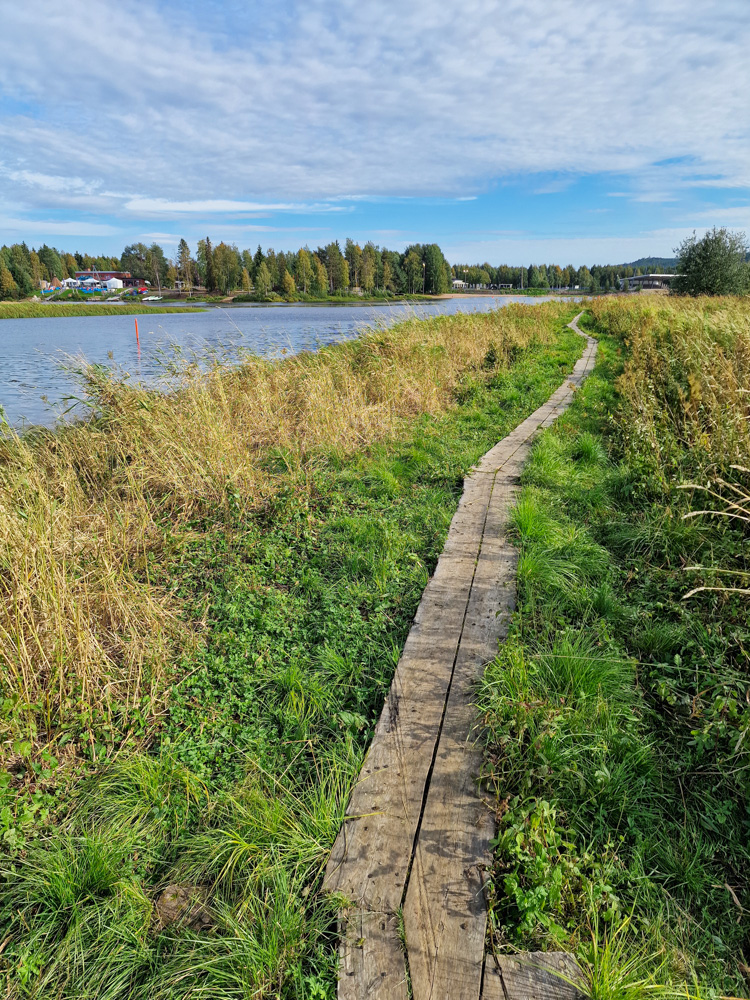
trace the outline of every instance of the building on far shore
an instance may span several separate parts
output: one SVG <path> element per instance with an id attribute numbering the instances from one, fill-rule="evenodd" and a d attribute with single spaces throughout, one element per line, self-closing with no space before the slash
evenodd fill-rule
<path id="1" fill-rule="evenodd" d="M 620 278 L 620 287 L 627 290 L 648 289 L 669 289 L 673 281 L 679 276 L 675 274 L 666 274 L 650 273 L 652 274 L 635 275 L 625 278 Z"/>
<path id="2" fill-rule="evenodd" d="M 81 286 L 84 282 L 92 280 L 99 284 L 104 285 L 111 280 L 118 280 L 123 284 L 109 287 L 139 287 L 144 284 L 140 279 L 132 277 L 131 273 L 126 271 L 110 270 L 83 270 L 75 273 L 75 279 Z"/>
<path id="3" fill-rule="evenodd" d="M 453 289 L 463 289 L 468 287 L 468 283 L 460 279 L 452 279 L 452 285 Z"/>

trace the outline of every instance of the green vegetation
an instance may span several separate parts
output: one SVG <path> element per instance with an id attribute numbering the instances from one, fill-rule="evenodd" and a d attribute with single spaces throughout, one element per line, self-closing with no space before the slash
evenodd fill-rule
<path id="1" fill-rule="evenodd" d="M 129 304 L 110 304 L 99 302 L 44 303 L 26 302 L 1 302 L 0 307 L 0 319 L 9 319 L 116 315 L 139 315 L 149 313 L 167 313 L 184 312 L 184 308 L 165 305 Z"/>
<path id="2" fill-rule="evenodd" d="M 182 239 L 172 260 L 158 243 L 126 245 L 120 257 L 65 253 L 44 245 L 36 252 L 24 243 L 0 247 L 0 300 L 28 298 L 45 283 L 74 276 L 78 270 L 123 271 L 159 290 L 180 288 L 189 298 L 197 287 L 209 295 L 224 297 L 236 293 L 239 301 L 324 301 L 349 297 L 381 298 L 441 294 L 451 290 L 453 279 L 497 290 L 543 293 L 562 288 L 593 293 L 619 291 L 619 279 L 645 273 L 658 264 L 660 270 L 678 271 L 685 276 L 678 290 L 692 294 L 730 294 L 744 292 L 748 284 L 744 235 L 714 229 L 701 240 L 691 237 L 675 250 L 680 259 L 643 258 L 630 264 L 585 266 L 535 264 L 525 267 L 505 265 L 448 263 L 438 244 L 412 244 L 399 253 L 369 242 L 362 246 L 347 238 L 343 248 L 337 240 L 311 251 L 308 246 L 288 252 L 257 248 L 255 252 L 222 242 L 215 246 L 209 238 L 199 240 L 194 257 L 186 240 Z"/>
<path id="3" fill-rule="evenodd" d="M 553 303 L 402 324 L 320 352 L 274 363 L 251 357 L 239 368 L 214 367 L 205 378 L 187 368 L 168 397 L 127 386 L 100 369 L 90 371 L 88 389 L 100 412 L 90 423 L 3 442 L 0 458 L 2 747 L 6 769 L 0 787 L 0 824 L 5 852 L 0 883 L 0 969 L 7 998 L 118 998 L 245 997 L 324 998 L 335 996 L 335 901 L 321 897 L 320 874 L 426 580 L 440 553 L 467 468 L 549 395 L 580 353 L 580 338 L 563 327 L 573 310 Z"/>
<path id="4" fill-rule="evenodd" d="M 730 232 L 725 227 L 717 230 L 715 226 L 699 240 L 694 233 L 674 249 L 678 257 L 677 268 L 679 276 L 672 285 L 676 294 L 705 295 L 737 295 L 746 293 L 750 288 L 750 265 L 748 261 L 750 255 L 746 235 L 741 232 Z"/>
<path id="5" fill-rule="evenodd" d="M 517 293 L 521 291 L 543 294 L 555 289 L 579 290 L 592 293 L 615 291 L 619 289 L 619 278 L 647 272 L 643 260 L 632 264 L 583 266 L 576 268 L 571 265 L 563 266 L 555 264 L 533 264 L 527 267 L 504 265 L 494 266 L 487 262 L 480 264 L 453 264 L 451 277 L 465 281 L 471 286 L 497 287 L 502 285 L 501 290 Z"/>
<path id="6" fill-rule="evenodd" d="M 234 292 L 253 296 L 255 301 L 282 299 L 288 301 L 323 300 L 356 292 L 365 296 L 439 294 L 449 290 L 451 278 L 450 267 L 437 244 L 413 244 L 400 253 L 368 242 L 364 247 L 348 238 L 343 250 L 337 240 L 313 252 L 307 247 L 287 253 L 270 248 L 264 253 L 259 245 L 255 252 L 222 242 L 214 246 L 208 237 L 198 241 L 195 258 L 184 238 L 180 242 L 173 260 L 168 259 L 161 245 L 137 243 L 126 246 L 120 257 L 67 254 L 43 245 L 37 252 L 23 243 L 0 247 L 0 299 L 21 299 L 29 297 L 48 283 L 58 283 L 82 270 L 122 271 L 158 290 L 180 288 L 189 296 L 196 287 L 211 295 L 226 296 Z"/>
<path id="7" fill-rule="evenodd" d="M 750 351 L 750 304 L 741 299 L 656 300 L 596 300 L 590 304 L 590 327 L 601 339 L 598 365 L 564 418 L 539 439 L 526 470 L 513 522 L 520 542 L 518 609 L 508 642 L 487 672 L 479 700 L 487 722 L 487 771 L 497 791 L 499 828 L 492 876 L 491 931 L 495 948 L 569 948 L 602 974 L 593 995 L 633 997 L 656 991 L 706 996 L 750 996 L 750 677 L 748 673 L 747 550 Z"/>

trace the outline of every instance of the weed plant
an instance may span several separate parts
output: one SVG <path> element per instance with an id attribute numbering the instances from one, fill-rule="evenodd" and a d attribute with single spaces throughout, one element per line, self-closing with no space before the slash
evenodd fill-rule
<path id="1" fill-rule="evenodd" d="M 556 389 L 580 352 L 580 338 L 564 328 L 570 308 L 548 305 L 408 324 L 329 350 L 276 363 L 250 358 L 241 368 L 182 373 L 170 397 L 129 388 L 96 371 L 89 378 L 97 413 L 88 424 L 5 442 L 2 468 L 4 735 L 7 768 L 0 817 L 5 851 L 0 878 L 0 962 L 7 998 L 34 998 L 335 997 L 337 900 L 321 897 L 319 879 L 425 583 L 439 555 L 468 467 Z M 158 906 L 163 890 L 176 885 L 194 901 L 165 925 Z"/>
<path id="2" fill-rule="evenodd" d="M 600 335 L 600 361 L 566 415 L 540 438 L 527 465 L 513 523 L 519 542 L 519 607 L 508 642 L 486 674 L 479 700 L 487 723 L 487 771 L 497 791 L 499 823 L 492 885 L 491 928 L 495 947 L 564 948 L 578 952 L 591 996 L 639 996 L 649 992 L 748 996 L 750 983 L 750 683 L 747 654 L 750 636 L 745 595 L 702 591 L 687 598 L 698 565 L 702 581 L 724 566 L 733 580 L 747 572 L 747 522 L 698 515 L 702 494 L 682 485 L 732 477 L 731 464 L 747 465 L 750 309 L 744 300 L 640 300 L 636 302 L 593 301 L 588 325 Z"/>

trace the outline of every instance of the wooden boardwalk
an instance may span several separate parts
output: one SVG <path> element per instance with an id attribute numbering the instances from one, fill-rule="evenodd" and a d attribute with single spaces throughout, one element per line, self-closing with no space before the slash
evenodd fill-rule
<path id="1" fill-rule="evenodd" d="M 414 1000 L 495 1000 L 529 1000 L 528 977 L 503 972 L 498 960 L 488 959 L 485 977 L 486 908 L 483 889 L 484 870 L 491 861 L 489 843 L 495 831 L 493 814 L 477 783 L 483 755 L 472 736 L 476 716 L 472 703 L 474 686 L 505 636 L 514 606 L 517 551 L 504 537 L 509 511 L 514 503 L 520 474 L 535 435 L 562 414 L 595 363 L 596 342 L 578 330 L 577 318 L 569 325 L 588 341 L 572 373 L 547 402 L 492 448 L 465 480 L 464 491 L 433 577 L 426 587 L 326 870 L 325 889 L 343 893 L 354 905 L 341 913 L 341 958 L 338 993 L 340 1000 L 408 1000 L 407 968 Z M 546 972 L 545 987 L 540 980 L 538 996 L 567 998 L 565 983 Z M 557 994 L 548 985 L 559 980 L 563 986 Z M 508 980 L 518 995 L 507 992 Z"/>

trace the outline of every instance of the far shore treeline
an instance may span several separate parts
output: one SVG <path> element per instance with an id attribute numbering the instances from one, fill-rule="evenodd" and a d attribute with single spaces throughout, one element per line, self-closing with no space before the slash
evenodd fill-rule
<path id="1" fill-rule="evenodd" d="M 538 264 L 522 267 L 485 264 L 450 264 L 437 244 L 413 244 L 400 253 L 368 242 L 363 246 L 348 238 L 342 247 L 338 240 L 313 250 L 306 246 L 294 252 L 244 248 L 222 242 L 214 245 L 208 237 L 199 241 L 194 253 L 183 238 L 171 259 L 159 243 L 126 245 L 120 257 L 62 251 L 45 244 L 34 250 L 23 243 L 0 246 L 0 299 L 25 299 L 43 288 L 83 270 L 122 270 L 158 289 L 180 289 L 189 296 L 199 289 L 204 293 L 226 296 L 233 292 L 257 300 L 299 300 L 358 295 L 381 297 L 396 295 L 442 294 L 450 290 L 456 278 L 469 286 L 522 289 L 576 288 L 588 291 L 606 291 L 617 288 L 617 279 L 648 271 L 651 261 L 645 260 L 633 264 L 580 267 Z M 669 264 L 659 261 L 659 270 L 674 270 Z"/>

